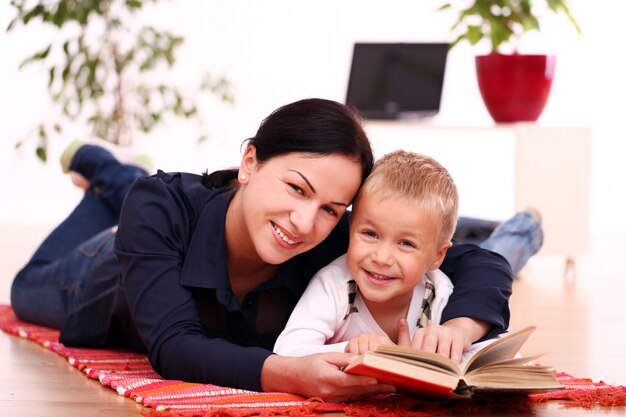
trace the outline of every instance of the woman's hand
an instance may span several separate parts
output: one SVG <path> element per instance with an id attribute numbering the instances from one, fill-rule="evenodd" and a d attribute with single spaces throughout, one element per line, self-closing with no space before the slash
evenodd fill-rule
<path id="1" fill-rule="evenodd" d="M 378 346 L 382 344 L 393 344 L 393 343 L 388 336 L 371 333 L 364 333 L 360 335 L 351 339 L 346 346 L 345 350 L 347 353 L 358 354 L 362 354 L 374 349 Z"/>
<path id="2" fill-rule="evenodd" d="M 461 361 L 462 354 L 469 349 L 471 343 L 479 339 L 487 333 L 489 325 L 480 321 L 468 318 L 460 317 L 448 321 L 442 325 L 430 324 L 423 328 L 416 329 L 411 340 L 409 333 L 409 329 L 406 320 L 399 320 L 398 325 L 398 345 L 412 346 L 414 348 L 437 353 L 452 359 L 458 363 Z"/>
<path id="3" fill-rule="evenodd" d="M 342 370 L 355 355 L 344 353 L 320 353 L 301 357 L 291 357 L 272 355 L 267 358 L 263 366 L 261 379 L 263 390 L 267 392 L 287 392 L 307 397 L 319 397 L 326 401 L 333 401 L 333 402 L 359 400 L 376 394 L 391 393 L 395 392 L 395 388 L 389 385 L 379 384 L 375 378 L 352 375 L 343 372 Z"/>

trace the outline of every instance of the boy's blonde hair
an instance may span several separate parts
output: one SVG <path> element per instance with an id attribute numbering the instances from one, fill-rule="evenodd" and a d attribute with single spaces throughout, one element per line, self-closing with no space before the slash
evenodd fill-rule
<path id="1" fill-rule="evenodd" d="M 438 244 L 443 244 L 450 241 L 456 227 L 458 212 L 458 194 L 456 186 L 449 172 L 433 158 L 421 154 L 401 150 L 397 150 L 385 155 L 375 163 L 372 173 L 367 177 L 354 202 L 354 210 L 358 209 L 359 200 L 365 196 L 375 195 L 380 199 L 394 198 L 414 202 L 420 205 L 433 215 L 438 222 Z"/>

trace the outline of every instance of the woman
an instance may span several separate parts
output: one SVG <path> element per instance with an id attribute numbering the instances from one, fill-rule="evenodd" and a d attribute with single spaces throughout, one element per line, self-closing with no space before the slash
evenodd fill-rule
<path id="1" fill-rule="evenodd" d="M 238 169 L 202 175 L 160 172 L 148 178 L 136 167 L 119 163 L 108 151 L 87 144 L 64 153 L 65 170 L 80 174 L 87 183 L 86 195 L 69 217 L 48 237 L 12 283 L 12 305 L 17 315 L 25 320 L 61 329 L 61 343 L 72 346 L 123 346 L 147 353 L 155 370 L 164 377 L 254 390 L 282 391 L 337 400 L 393 391 L 392 387 L 378 384 L 374 379 L 347 375 L 339 370 L 350 360 L 347 354 L 319 354 L 299 358 L 275 356 L 270 350 L 313 273 L 346 251 L 348 235 L 347 209 L 374 162 L 369 142 L 355 114 L 337 102 L 309 98 L 279 108 L 262 122 L 255 137 L 249 139 Z M 473 245 L 454 245 L 440 268 L 449 275 L 456 287 L 441 322 L 462 320 L 485 329 L 478 337 L 500 333 L 508 326 L 508 299 L 513 275 L 505 258 Z"/>

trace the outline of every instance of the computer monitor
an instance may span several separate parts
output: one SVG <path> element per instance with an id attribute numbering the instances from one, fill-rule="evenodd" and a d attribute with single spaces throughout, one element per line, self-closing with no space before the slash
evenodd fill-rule
<path id="1" fill-rule="evenodd" d="M 429 117 L 439 112 L 449 43 L 355 43 L 353 53 L 346 100 L 346 104 L 351 105 L 366 119 L 397 119 Z"/>

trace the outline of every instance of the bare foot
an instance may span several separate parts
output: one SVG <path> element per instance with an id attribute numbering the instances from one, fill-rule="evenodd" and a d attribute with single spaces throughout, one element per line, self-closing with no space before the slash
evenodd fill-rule
<path id="1" fill-rule="evenodd" d="M 75 186 L 82 189 L 86 191 L 86 190 L 90 188 L 91 185 L 89 181 L 83 176 L 77 172 L 75 171 L 69 171 L 69 175 L 72 182 Z"/>
<path id="2" fill-rule="evenodd" d="M 123 164 L 132 165 L 140 168 L 150 175 L 156 173 L 154 161 L 146 154 L 137 153 L 134 149 L 126 148 L 116 145 L 106 141 L 96 139 L 86 140 L 77 139 L 70 143 L 63 152 L 60 158 L 60 163 L 64 173 L 68 173 L 71 171 L 70 166 L 74 157 L 80 148 L 84 145 L 94 145 L 105 149 L 115 156 L 116 159 Z M 82 185 L 76 185 L 82 188 Z"/>
<path id="3" fill-rule="evenodd" d="M 536 219 L 539 224 L 542 224 L 542 217 L 541 213 L 537 208 L 533 207 L 528 207 L 523 210 L 529 213 Z"/>
<path id="4" fill-rule="evenodd" d="M 109 151 L 115 156 L 117 160 L 124 164 L 131 165 L 141 168 L 149 174 L 154 174 L 156 171 L 154 161 L 146 154 L 138 153 L 136 149 L 122 146 L 100 139 L 95 138 L 88 141 L 87 143 L 101 147 Z"/>

